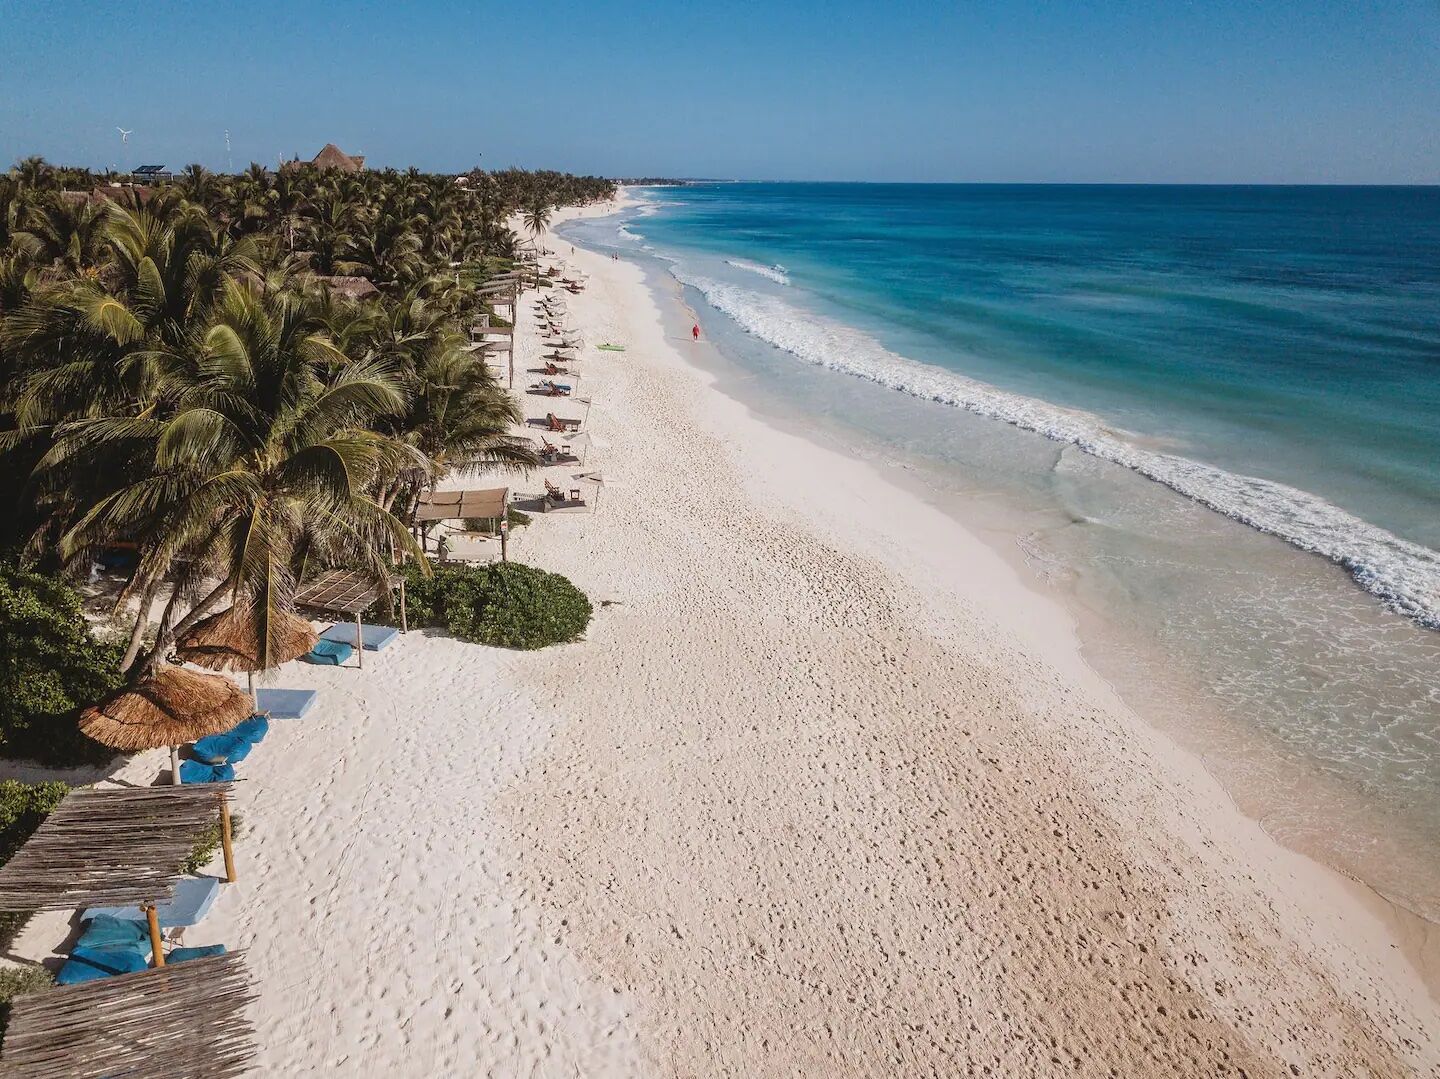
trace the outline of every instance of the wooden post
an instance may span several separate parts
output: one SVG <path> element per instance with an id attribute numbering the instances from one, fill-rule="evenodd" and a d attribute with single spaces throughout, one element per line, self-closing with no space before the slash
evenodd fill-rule
<path id="1" fill-rule="evenodd" d="M 234 860 L 232 821 L 227 797 L 221 795 L 220 804 L 221 843 L 227 882 L 232 883 L 237 879 Z"/>
<path id="2" fill-rule="evenodd" d="M 406 603 L 406 588 L 404 576 L 402 576 L 399 584 L 402 626 L 402 633 L 408 633 L 408 617 Z"/>
<path id="3" fill-rule="evenodd" d="M 363 669 L 363 653 L 364 649 L 363 634 L 363 627 L 360 613 L 356 612 L 356 618 L 357 664 L 360 669 Z"/>
<path id="4" fill-rule="evenodd" d="M 255 687 L 255 679 L 254 670 L 247 671 L 247 688 L 251 698 L 252 704 L 252 709 L 258 711 L 258 699 Z"/>
<path id="5" fill-rule="evenodd" d="M 500 525 L 500 534 L 502 557 L 502 562 L 508 562 L 508 519 L 502 518 Z"/>
<path id="6" fill-rule="evenodd" d="M 178 745 L 170 745 L 171 784 L 176 785 L 181 785 L 182 781 L 180 776 L 179 765 Z"/>
<path id="7" fill-rule="evenodd" d="M 156 906 L 152 903 L 145 908 L 153 957 L 153 964 L 156 968 L 165 966 L 165 958 L 163 948 L 163 944 Z"/>

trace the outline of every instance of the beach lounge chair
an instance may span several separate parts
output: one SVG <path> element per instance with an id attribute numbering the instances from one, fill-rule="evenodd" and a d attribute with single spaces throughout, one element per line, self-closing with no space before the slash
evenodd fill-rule
<path id="1" fill-rule="evenodd" d="M 306 662 L 318 665 L 329 665 L 340 666 L 353 655 L 354 649 L 352 645 L 330 640 L 322 639 L 303 657 Z"/>
<path id="2" fill-rule="evenodd" d="M 181 928 L 198 924 L 206 915 L 220 892 L 221 882 L 217 877 L 184 877 L 178 882 L 172 900 L 157 906 L 156 911 L 161 928 Z M 148 932 L 145 912 L 138 906 L 123 907 L 94 907 L 84 910 L 80 915 L 82 923 L 87 923 L 88 928 L 78 945 L 103 946 L 106 932 L 122 942 L 128 929 L 113 924 L 121 921 L 143 933 L 148 946 Z"/>
<path id="3" fill-rule="evenodd" d="M 563 433 L 574 430 L 578 431 L 582 422 L 577 419 L 560 418 L 553 413 L 547 413 L 546 419 L 547 429 L 553 432 Z"/>
<path id="4" fill-rule="evenodd" d="M 363 643 L 365 651 L 380 651 L 398 639 L 399 631 L 396 627 L 377 625 L 365 625 L 363 631 Z M 353 647 L 356 641 L 356 628 L 354 623 L 337 623 L 321 633 L 321 640 L 343 643 Z"/>
<path id="5" fill-rule="evenodd" d="M 245 738 L 257 746 L 269 732 L 269 721 L 265 716 L 256 714 L 243 721 L 227 733 L 233 735 Z"/>
<path id="6" fill-rule="evenodd" d="M 195 760 L 183 760 L 180 765 L 179 773 L 182 784 L 192 784 L 212 782 L 227 782 L 235 779 L 235 771 L 233 765 L 229 763 L 214 765 Z"/>
<path id="7" fill-rule="evenodd" d="M 75 947 L 57 973 L 55 980 L 57 986 L 75 985 L 123 974 L 141 972 L 149 968 L 149 947 L 147 942 L 143 955 L 137 948 L 108 948 L 100 949 Z"/>
<path id="8" fill-rule="evenodd" d="M 213 765 L 238 763 L 246 758 L 254 747 L 254 743 L 246 738 L 227 733 L 203 738 L 192 745 L 190 752 L 191 758 L 205 764 Z"/>
<path id="9" fill-rule="evenodd" d="M 548 500 L 561 504 L 564 500 L 563 492 L 555 485 L 548 480 L 544 480 L 546 492 L 546 496 Z"/>
<path id="10" fill-rule="evenodd" d="M 315 690 L 286 689 L 260 689 L 257 693 L 257 712 L 271 719 L 302 719 L 313 705 L 318 695 Z"/>
<path id="11" fill-rule="evenodd" d="M 89 920 L 83 933 L 57 974 L 56 985 L 73 985 L 121 974 L 142 971 L 148 968 L 151 950 L 148 926 L 143 919 L 138 921 L 97 914 Z"/>

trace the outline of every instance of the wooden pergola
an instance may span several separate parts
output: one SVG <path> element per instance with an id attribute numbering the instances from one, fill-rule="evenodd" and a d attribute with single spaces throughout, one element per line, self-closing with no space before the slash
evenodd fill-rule
<path id="1" fill-rule="evenodd" d="M 510 491 L 508 487 L 491 489 L 431 491 L 421 494 L 414 518 L 417 524 L 439 521 L 474 519 L 495 519 L 501 539 L 502 562 L 508 560 L 507 543 L 508 532 L 507 521 Z"/>
<path id="2" fill-rule="evenodd" d="M 241 952 L 235 952 L 27 995 L 13 1001 L 0 1062 L 0 1073 L 8 1079 L 94 1079 L 103 1075 L 130 1079 L 229 1079 L 247 1073 L 254 1064 L 254 1029 L 245 1012 L 256 997 Z"/>
<path id="3" fill-rule="evenodd" d="M 155 965 L 165 965 L 157 907 L 173 899 L 183 863 L 189 856 L 199 835 L 219 816 L 227 881 L 235 881 L 229 799 L 231 783 L 215 783 L 128 788 L 79 788 L 71 791 L 0 871 L 0 911 L 70 910 L 98 906 L 137 906 L 146 913 Z"/>
<path id="4" fill-rule="evenodd" d="M 356 652 L 359 665 L 362 669 L 364 647 L 362 614 L 380 600 L 382 592 L 372 576 L 361 571 L 333 569 L 324 572 L 300 588 L 294 598 L 295 606 L 334 615 L 344 614 L 353 619 L 356 625 Z M 402 631 L 408 631 L 404 578 L 396 573 L 389 578 L 388 587 L 399 589 Z"/>

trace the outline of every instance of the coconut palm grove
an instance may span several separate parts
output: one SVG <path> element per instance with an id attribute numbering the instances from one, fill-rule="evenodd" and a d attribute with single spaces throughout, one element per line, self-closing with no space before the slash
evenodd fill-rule
<path id="1" fill-rule="evenodd" d="M 79 732 L 82 710 L 155 681 L 187 632 L 225 611 L 247 620 L 258 670 L 269 666 L 301 582 L 337 567 L 382 581 L 407 573 L 430 610 L 444 606 L 412 525 L 417 498 L 446 471 L 466 467 L 526 470 L 537 462 L 529 441 L 509 433 L 521 414 L 466 333 L 479 316 L 504 326 L 477 286 L 516 271 L 519 238 L 506 222 L 541 231 L 552 208 L 610 198 L 616 184 L 599 178 L 516 170 L 442 175 L 301 164 L 220 176 L 199 166 L 143 184 L 28 158 L 0 176 L 0 652 L 0 755 L 61 766 L 104 761 L 114 753 Z M 569 585 L 540 571 L 513 565 L 470 578 L 452 568 L 443 578 L 478 603 L 487 582 L 538 605 Z M 76 589 L 102 564 L 118 582 L 107 619 L 88 618 Z M 584 629 L 589 604 L 571 588 L 564 596 L 566 634 Z M 514 646 L 544 643 L 512 628 L 493 631 Z M 0 820 L 0 829 L 39 821 L 29 810 Z M 8 802 L 29 807 L 34 796 L 9 783 Z M 475 611 L 452 597 L 449 606 L 470 627 Z"/>

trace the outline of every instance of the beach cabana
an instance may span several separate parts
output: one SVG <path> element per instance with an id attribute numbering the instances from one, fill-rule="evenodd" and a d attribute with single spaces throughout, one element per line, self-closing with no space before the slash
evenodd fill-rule
<path id="1" fill-rule="evenodd" d="M 229 731 L 252 714 L 253 699 L 227 678 L 168 666 L 80 713 L 79 726 L 82 733 L 101 744 L 126 752 L 169 747 L 172 783 L 180 784 L 179 745 Z"/>
<path id="2" fill-rule="evenodd" d="M 324 572 L 297 591 L 294 600 L 297 607 L 321 612 L 332 616 L 345 615 L 354 621 L 356 629 L 356 649 L 357 665 L 363 669 L 364 635 L 362 615 L 379 601 L 383 592 L 371 575 L 358 571 L 333 569 Z M 404 578 L 393 574 L 388 583 L 390 588 L 399 588 L 402 630 L 408 629 L 405 602 Z"/>
<path id="3" fill-rule="evenodd" d="M 127 1079 L 227 1079 L 248 1073 L 254 1065 L 254 1031 L 246 1011 L 255 998 L 242 953 L 236 952 L 18 997 L 11 1005 L 0 1068 L 7 1079 L 91 1079 L 98 1076 L 123 1076 Z"/>
<path id="4" fill-rule="evenodd" d="M 502 561 L 507 560 L 506 538 L 508 530 L 500 526 L 507 520 L 510 497 L 509 487 L 491 489 L 440 491 L 433 491 L 422 493 L 414 518 L 417 524 L 439 521 L 480 519 L 494 520 L 501 537 Z"/>
<path id="5" fill-rule="evenodd" d="M 197 838 L 219 817 L 227 881 L 235 879 L 229 799 L 231 783 L 219 782 L 197 785 L 115 788 L 78 788 L 71 791 L 0 871 L 0 911 L 66 910 L 95 907 L 138 907 L 148 923 L 155 965 L 165 964 L 158 908 L 174 901 L 182 875 L 179 868 L 191 853 Z"/>
<path id="6" fill-rule="evenodd" d="M 246 606 L 234 606 L 200 621 L 178 642 L 176 652 L 181 660 L 216 671 L 244 671 L 247 675 L 247 687 L 254 700 L 254 672 L 277 666 L 303 656 L 315 646 L 319 638 L 308 621 L 288 612 L 278 612 L 269 625 L 268 649 L 262 648 L 256 611 Z"/>

